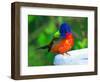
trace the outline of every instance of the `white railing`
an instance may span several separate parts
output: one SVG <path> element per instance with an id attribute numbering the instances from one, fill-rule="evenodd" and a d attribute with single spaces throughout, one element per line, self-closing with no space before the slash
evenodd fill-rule
<path id="1" fill-rule="evenodd" d="M 86 49 L 74 50 L 70 51 L 67 53 L 71 55 L 63 54 L 65 55 L 60 54 L 56 55 L 54 59 L 54 65 L 75 65 L 82 64 L 80 65 L 84 64 L 88 64 L 88 48 L 84 48 Z"/>

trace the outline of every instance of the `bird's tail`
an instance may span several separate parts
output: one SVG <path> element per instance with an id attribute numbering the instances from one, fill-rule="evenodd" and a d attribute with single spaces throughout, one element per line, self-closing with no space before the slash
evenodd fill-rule
<path id="1" fill-rule="evenodd" d="M 36 49 L 46 49 L 50 46 L 48 45 L 44 45 L 46 46 L 42 46 Z"/>
<path id="2" fill-rule="evenodd" d="M 48 53 L 51 49 L 51 46 L 49 45 L 44 45 L 46 46 L 42 46 L 36 49 L 48 49 Z"/>

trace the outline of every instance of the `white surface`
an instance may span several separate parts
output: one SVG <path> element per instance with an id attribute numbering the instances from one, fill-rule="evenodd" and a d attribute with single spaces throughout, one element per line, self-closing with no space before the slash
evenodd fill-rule
<path id="1" fill-rule="evenodd" d="M 65 9 L 56 9 L 48 8 L 50 9 L 46 8 L 30 7 L 21 7 L 20 12 L 21 10 L 21 19 L 20 17 L 21 23 L 21 39 L 20 37 L 21 45 L 21 49 L 20 47 L 21 51 L 20 49 L 21 53 L 20 52 L 21 56 L 20 62 L 21 61 L 20 67 L 21 65 L 21 75 L 30 75 L 45 74 L 63 73 L 78 72 L 90 71 L 94 71 L 94 11 L 81 10 Z M 27 19 L 28 21 L 28 16 L 29 14 L 34 15 L 46 15 L 61 16 L 68 16 L 72 17 L 70 16 L 77 17 L 88 17 L 88 32 L 89 30 L 88 35 L 88 55 L 89 53 L 88 58 L 88 63 L 87 65 L 77 66 L 79 65 L 65 66 L 49 66 L 33 67 L 28 67 L 28 53 L 27 55 L 28 51 L 27 47 L 28 45 L 27 46 L 28 40 L 28 24 Z M 75 68 L 73 69 L 70 68 Z M 78 69 L 79 68 L 81 69 Z M 47 69 L 49 70 L 46 70 Z M 64 70 L 61 70 L 62 69 Z"/>
<path id="2" fill-rule="evenodd" d="M 10 3 L 13 1 L 19 1 L 17 0 L 1 0 L 0 5 L 0 11 L 1 9 L 0 16 L 0 82 L 17 82 L 11 79 L 10 79 L 11 61 L 10 63 L 11 57 L 11 41 L 10 43 L 11 39 L 11 26 L 10 19 L 11 21 L 10 10 Z M 70 82 L 91 82 L 89 81 L 94 82 L 100 82 L 100 70 L 99 71 L 99 75 L 97 76 L 90 76 L 74 77 L 68 77 L 58 78 L 42 79 L 28 80 L 18 81 L 21 82 L 34 82 L 32 81 L 37 82 L 41 82 L 39 81 L 43 82 L 41 81 L 46 82 L 67 82 L 65 81 Z M 98 15 L 99 13 L 98 19 L 99 21 L 97 22 L 100 22 L 100 0 L 29 0 L 32 2 L 39 2 L 44 3 L 42 2 L 47 3 L 45 2 L 49 3 L 62 4 L 83 5 L 93 6 L 97 6 L 99 7 L 99 11 Z M 100 37 L 98 40 L 99 44 L 98 44 L 99 46 L 99 50 L 100 48 Z M 97 28 L 99 29 L 98 33 L 100 36 L 100 28 Z M 23 1 L 30 1 L 28 0 L 20 0 Z M 98 69 L 100 69 L 100 64 L 99 64 L 98 68 L 99 67 Z M 98 55 L 98 58 L 100 58 L 100 55 Z M 98 53 L 100 54 L 100 49 Z M 100 59 L 97 61 L 100 62 Z M 100 27 L 100 23 L 99 26 Z"/>
<path id="3" fill-rule="evenodd" d="M 64 53 L 64 55 L 61 54 L 57 54 L 54 59 L 54 65 L 84 65 L 88 64 L 88 49 L 87 48 L 85 49 L 75 50 L 67 52 L 68 54 Z M 69 53 L 71 55 L 68 55 Z"/>

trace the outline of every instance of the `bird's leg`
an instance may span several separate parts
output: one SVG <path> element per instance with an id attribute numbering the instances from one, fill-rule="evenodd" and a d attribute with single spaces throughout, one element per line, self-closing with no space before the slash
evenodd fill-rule
<path id="1" fill-rule="evenodd" d="M 66 53 L 61 54 L 63 55 L 70 56 L 70 54 L 66 52 Z"/>
<path id="2" fill-rule="evenodd" d="M 70 54 L 66 52 L 66 54 L 70 56 Z"/>
<path id="3" fill-rule="evenodd" d="M 65 53 L 62 53 L 62 55 L 65 55 Z"/>

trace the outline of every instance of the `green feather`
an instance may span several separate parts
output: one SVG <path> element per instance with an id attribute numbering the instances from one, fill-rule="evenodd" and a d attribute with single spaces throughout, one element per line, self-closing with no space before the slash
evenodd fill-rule
<path id="1" fill-rule="evenodd" d="M 55 31 L 54 38 L 59 38 L 60 36 L 60 32 L 58 30 L 56 33 Z"/>

